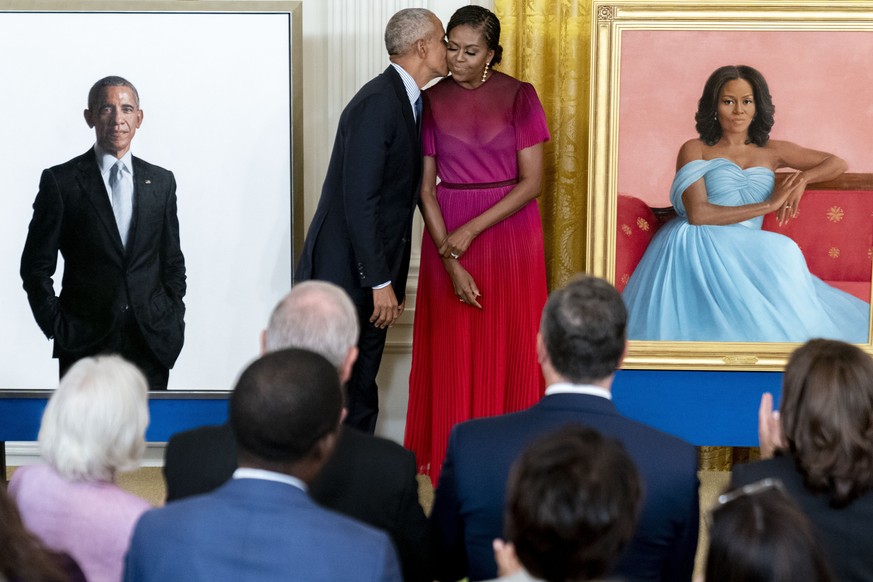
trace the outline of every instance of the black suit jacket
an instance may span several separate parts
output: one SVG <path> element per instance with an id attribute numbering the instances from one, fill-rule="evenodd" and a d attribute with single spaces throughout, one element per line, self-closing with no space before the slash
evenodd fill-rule
<path id="1" fill-rule="evenodd" d="M 420 186 L 422 159 L 420 142 L 410 103 L 400 76 L 390 65 L 383 73 L 363 86 L 342 112 L 330 161 L 320 200 L 307 235 L 295 278 L 299 281 L 313 279 L 326 280 L 343 287 L 357 304 L 365 305 L 372 301 L 372 287 L 390 280 L 399 302 L 404 298 L 411 246 L 411 228 Z"/>
<path id="2" fill-rule="evenodd" d="M 123 247 L 106 189 L 101 177 L 94 149 L 89 149 L 86 153 L 67 162 L 43 171 L 21 262 L 21 275 L 35 319 L 46 336 L 54 339 L 54 356 L 77 358 L 100 352 L 120 325 L 123 307 L 131 309 L 147 343 L 162 364 L 171 369 L 181 349 L 184 336 L 184 297 L 186 289 L 184 260 L 180 247 L 174 177 L 171 172 L 133 157 L 134 205 L 127 250 Z M 64 271 L 60 296 L 56 298 L 52 278 L 56 270 L 58 251 L 64 256 Z"/>
<path id="3" fill-rule="evenodd" d="M 805 487 L 801 473 L 796 468 L 791 456 L 778 456 L 769 460 L 734 466 L 731 482 L 731 489 L 767 478 L 777 478 L 781 480 L 789 494 L 799 505 L 812 523 L 815 532 L 825 551 L 834 572 L 840 581 L 873 581 L 873 537 L 870 530 L 873 519 L 873 492 L 869 492 L 845 507 L 838 509 L 831 507 L 827 494 L 813 494 Z"/>
<path id="4" fill-rule="evenodd" d="M 385 531 L 393 538 L 403 569 L 404 579 L 408 581 L 432 581 L 431 543 L 425 515 L 419 503 L 414 455 L 394 442 L 364 434 L 350 427 L 344 427 L 332 456 L 309 488 L 310 494 L 320 504 Z M 206 426 L 174 435 L 168 443 L 165 455 L 164 475 L 167 481 L 167 502 L 214 490 L 228 480 L 237 466 L 237 447 L 231 428 L 226 425 Z"/>
<path id="5" fill-rule="evenodd" d="M 696 452 L 693 446 L 677 438 L 621 416 L 609 400 L 596 396 L 573 394 L 555 394 L 546 397 L 530 409 L 517 413 L 465 422 L 455 426 L 451 433 L 430 519 L 436 535 L 438 576 L 439 580 L 456 580 L 466 575 L 475 580 L 495 578 L 496 572 L 491 540 L 503 536 L 503 517 L 506 483 L 511 465 L 523 449 L 538 438 L 568 424 L 586 425 L 621 442 L 637 467 L 643 482 L 644 502 L 634 537 L 613 572 L 626 580 L 676 581 L 691 580 L 698 535 L 699 502 Z"/>

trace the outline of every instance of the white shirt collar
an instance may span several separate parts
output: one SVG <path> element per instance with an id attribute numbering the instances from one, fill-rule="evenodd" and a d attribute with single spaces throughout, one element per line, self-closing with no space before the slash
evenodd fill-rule
<path id="1" fill-rule="evenodd" d="M 308 490 L 307 486 L 304 482 L 297 478 L 286 474 L 260 469 L 245 467 L 240 467 L 235 470 L 233 474 L 233 479 L 257 479 L 282 483 L 296 487 L 305 492 Z"/>
<path id="2" fill-rule="evenodd" d="M 545 393 L 546 396 L 557 394 L 578 394 L 596 396 L 611 400 L 611 392 L 604 388 L 592 385 L 579 385 L 563 382 L 553 384 L 547 387 Z"/>
<path id="3" fill-rule="evenodd" d="M 101 173 L 105 178 L 107 180 L 112 167 L 119 160 L 112 154 L 107 152 L 95 143 L 94 150 Z M 132 154 L 130 149 L 120 158 L 120 159 L 131 176 L 133 175 Z"/>
<path id="4" fill-rule="evenodd" d="M 410 74 L 398 64 L 392 62 L 391 64 L 401 77 L 411 106 L 415 111 L 415 103 L 421 94 L 421 91 Z"/>

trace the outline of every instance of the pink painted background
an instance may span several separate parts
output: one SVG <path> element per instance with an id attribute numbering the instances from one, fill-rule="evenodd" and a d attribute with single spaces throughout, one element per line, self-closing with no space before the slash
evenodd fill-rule
<path id="1" fill-rule="evenodd" d="M 849 172 L 873 172 L 873 75 L 869 72 L 873 59 L 873 32 L 738 32 L 706 31 L 624 31 L 621 40 L 621 52 L 618 173 L 618 192 L 643 199 L 652 207 L 669 206 L 669 190 L 675 170 L 677 152 L 682 143 L 697 136 L 694 126 L 694 116 L 704 84 L 710 73 L 722 65 L 746 64 L 759 70 L 767 80 L 776 110 L 771 138 L 789 140 L 804 146 L 837 154 L 847 160 Z"/>

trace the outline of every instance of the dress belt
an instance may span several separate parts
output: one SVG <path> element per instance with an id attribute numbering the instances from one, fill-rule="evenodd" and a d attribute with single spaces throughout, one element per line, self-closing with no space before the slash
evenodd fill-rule
<path id="1" fill-rule="evenodd" d="M 517 184 L 519 180 L 515 178 L 513 179 L 499 182 L 481 183 L 468 184 L 454 183 L 440 182 L 439 185 L 448 189 L 462 190 L 485 189 L 489 189 L 502 187 Z"/>

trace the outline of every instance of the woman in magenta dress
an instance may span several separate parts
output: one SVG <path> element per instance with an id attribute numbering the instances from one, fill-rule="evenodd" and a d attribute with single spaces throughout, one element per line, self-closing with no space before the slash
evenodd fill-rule
<path id="1" fill-rule="evenodd" d="M 421 204 L 427 230 L 422 243 L 421 267 L 416 301 L 412 365 L 405 445 L 415 453 L 420 471 L 437 483 L 451 427 L 464 420 L 516 411 L 532 406 L 543 394 L 543 382 L 537 359 L 535 345 L 541 311 L 547 297 L 542 230 L 537 202 L 542 178 L 543 144 L 549 137 L 544 112 L 533 86 L 491 69 L 500 61 L 499 21 L 491 11 L 471 4 L 456 11 L 447 25 L 447 63 L 452 75 L 425 92 L 422 134 L 424 158 Z"/>

